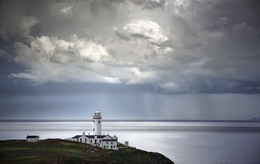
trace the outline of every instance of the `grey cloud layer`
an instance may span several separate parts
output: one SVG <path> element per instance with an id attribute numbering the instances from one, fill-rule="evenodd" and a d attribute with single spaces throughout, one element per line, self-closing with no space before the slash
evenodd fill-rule
<path id="1" fill-rule="evenodd" d="M 255 6 L 256 1 L 248 2 L 244 0 L 226 2 L 221 0 L 195 1 L 181 0 L 165 1 L 102 1 L 95 1 L 2 1 L 1 6 L 1 19 L 0 32 L 1 39 L 12 44 L 16 54 L 13 58 L 16 63 L 24 65 L 27 70 L 12 73 L 9 77 L 26 79 L 34 84 L 74 82 L 89 83 L 136 84 L 149 84 L 162 91 L 175 93 L 190 92 L 260 92 L 260 73 L 259 68 L 260 50 L 259 46 L 260 38 L 259 25 L 257 21 L 259 13 Z M 3 49 L 0 54 L 8 54 Z M 241 17 L 236 16 L 240 13 Z"/>

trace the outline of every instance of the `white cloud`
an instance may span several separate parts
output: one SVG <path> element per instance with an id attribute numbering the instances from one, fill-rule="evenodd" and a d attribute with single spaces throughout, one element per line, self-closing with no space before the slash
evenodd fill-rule
<path id="1" fill-rule="evenodd" d="M 171 81 L 169 82 L 168 82 L 161 84 L 158 85 L 162 90 L 166 92 L 170 92 L 181 93 L 189 91 L 189 89 L 184 86 L 181 85 L 176 83 L 177 82 Z"/>
<path id="2" fill-rule="evenodd" d="M 120 51 L 120 49 L 123 50 L 124 58 L 128 59 L 128 56 L 132 56 L 135 60 L 131 62 L 144 61 L 149 61 L 154 60 L 172 54 L 174 51 L 174 49 L 166 45 L 162 45 L 169 39 L 162 33 L 162 29 L 156 22 L 144 20 L 139 20 L 135 21 L 131 21 L 126 24 L 126 25 L 119 27 L 113 27 L 113 30 L 115 33 L 122 41 L 116 42 L 115 43 L 115 47 L 121 47 L 114 51 Z M 109 45 L 113 45 L 114 43 L 113 43 Z"/>
<path id="3" fill-rule="evenodd" d="M 138 68 L 137 67 L 134 67 L 130 68 L 130 70 L 131 74 L 132 72 L 132 76 L 130 73 L 130 77 L 131 77 L 127 82 L 127 84 L 136 84 L 151 83 L 155 82 L 156 78 L 156 71 L 152 71 L 146 70 L 142 71 Z"/>
<path id="4" fill-rule="evenodd" d="M 93 82 L 116 83 L 120 83 L 120 80 L 116 77 L 112 77 L 103 73 L 102 70 L 104 66 L 102 63 L 105 57 L 108 57 L 108 53 L 104 47 L 91 41 L 84 40 L 73 36 L 73 41 L 71 42 L 59 39 L 55 37 L 42 36 L 36 38 L 32 40 L 30 46 L 28 46 L 19 42 L 15 44 L 15 49 L 18 55 L 15 57 L 15 61 L 22 64 L 26 65 L 28 67 L 28 71 L 10 75 L 17 78 L 23 78 L 28 79 L 34 82 L 39 84 L 49 82 L 67 82 L 71 81 L 78 82 Z"/>
<path id="5" fill-rule="evenodd" d="M 33 81 L 37 81 L 37 77 L 29 73 L 19 73 L 17 74 L 13 73 L 9 76 L 11 77 L 20 78 L 22 78 Z"/>
<path id="6" fill-rule="evenodd" d="M 157 54 L 163 56 L 170 54 L 174 51 L 174 49 L 170 47 L 162 47 L 154 45 L 154 49 Z"/>
<path id="7" fill-rule="evenodd" d="M 135 74 L 133 75 L 140 76 L 142 74 L 139 69 L 140 68 L 134 67 L 130 69 L 132 70 L 131 71 Z"/>
<path id="8" fill-rule="evenodd" d="M 73 47 L 74 46 L 75 51 L 78 51 L 75 53 L 80 55 L 79 56 L 86 60 L 92 61 L 95 62 L 101 61 L 103 59 L 110 56 L 108 52 L 104 47 L 99 44 L 97 44 L 92 41 L 85 42 L 87 41 L 80 39 L 78 39 L 76 35 L 76 37 L 74 37 L 74 43 L 71 43 Z"/>
<path id="9" fill-rule="evenodd" d="M 126 61 L 119 60 L 111 55 L 105 47 L 90 40 L 78 38 L 76 35 L 72 35 L 71 41 L 67 41 L 53 37 L 44 36 L 38 37 L 32 40 L 30 46 L 17 42 L 15 46 L 16 53 L 18 54 L 15 58 L 15 62 L 25 65 L 28 69 L 24 72 L 16 73 L 12 73 L 10 77 L 28 79 L 35 84 L 41 84 L 51 82 L 55 83 L 66 82 L 78 82 L 83 83 L 90 82 L 107 83 L 116 84 L 120 83 L 133 84 L 152 82 L 155 75 L 150 71 L 142 71 L 137 67 L 131 67 L 135 65 L 128 65 Z M 116 67 L 119 63 L 123 64 L 122 68 Z"/>
<path id="10" fill-rule="evenodd" d="M 71 14 L 72 12 L 73 7 L 71 6 L 67 6 L 61 9 L 60 10 L 61 13 L 67 15 Z"/>
<path id="11" fill-rule="evenodd" d="M 155 22 L 151 21 L 143 20 L 136 20 L 123 27 L 124 30 L 128 33 L 133 36 L 146 38 L 151 42 L 156 44 L 160 44 L 168 40 L 168 38 L 164 35 L 163 35 L 161 27 Z"/>

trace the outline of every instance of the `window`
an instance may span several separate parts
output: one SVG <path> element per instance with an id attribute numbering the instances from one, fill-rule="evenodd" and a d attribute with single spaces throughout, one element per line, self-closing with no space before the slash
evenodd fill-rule
<path id="1" fill-rule="evenodd" d="M 105 143 L 108 144 L 108 142 Z"/>
<path id="2" fill-rule="evenodd" d="M 115 146 L 114 147 L 115 149 Z"/>
<path id="3" fill-rule="evenodd" d="M 105 147 L 108 148 L 108 146 Z"/>
<path id="4" fill-rule="evenodd" d="M 101 143 L 101 140 L 99 140 L 99 143 Z"/>
<path id="5" fill-rule="evenodd" d="M 100 120 L 97 122 L 100 123 Z"/>
<path id="6" fill-rule="evenodd" d="M 93 120 L 93 123 L 95 123 L 95 120 Z"/>
<path id="7" fill-rule="evenodd" d="M 93 131 L 95 131 L 95 128 L 93 128 Z"/>
<path id="8" fill-rule="evenodd" d="M 113 142 L 110 143 L 113 144 Z"/>
<path id="9" fill-rule="evenodd" d="M 92 144 L 92 140 L 90 140 L 91 142 Z"/>
<path id="10" fill-rule="evenodd" d="M 87 142 L 87 139 L 85 139 L 85 142 Z"/>

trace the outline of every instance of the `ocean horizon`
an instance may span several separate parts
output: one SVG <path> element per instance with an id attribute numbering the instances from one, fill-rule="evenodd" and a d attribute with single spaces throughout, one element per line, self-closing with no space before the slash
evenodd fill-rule
<path id="1" fill-rule="evenodd" d="M 260 158 L 258 155 L 260 152 L 260 122 L 213 122 L 215 121 L 207 122 L 169 121 L 124 121 L 120 120 L 114 121 L 108 120 L 110 121 L 104 120 L 102 126 L 102 133 L 118 136 L 118 141 L 122 143 L 129 141 L 130 146 L 147 151 L 158 152 L 164 155 L 176 163 L 184 164 L 189 163 L 245 163 L 260 163 Z M 59 120 L 53 121 L 37 121 L 27 120 L 25 121 L 14 121 L 0 122 L 0 140 L 19 139 L 24 139 L 28 135 L 39 135 L 40 139 L 55 138 L 66 139 L 83 133 L 90 134 L 92 133 L 92 121 L 63 121 Z"/>
<path id="2" fill-rule="evenodd" d="M 102 122 L 252 122 L 252 123 L 256 122 L 260 122 L 260 120 L 254 120 L 250 119 L 246 120 L 168 120 L 160 119 L 162 120 L 153 119 L 149 120 L 151 119 L 138 120 L 140 119 L 102 119 Z M 80 122 L 85 121 L 90 122 L 93 120 L 91 119 L 0 119 L 0 122 Z"/>

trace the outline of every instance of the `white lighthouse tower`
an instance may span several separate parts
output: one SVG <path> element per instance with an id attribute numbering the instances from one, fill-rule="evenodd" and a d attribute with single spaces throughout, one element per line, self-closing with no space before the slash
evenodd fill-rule
<path id="1" fill-rule="evenodd" d="M 93 119 L 93 135 L 101 135 L 101 121 L 102 117 L 100 112 L 98 111 L 97 110 L 94 114 Z"/>

